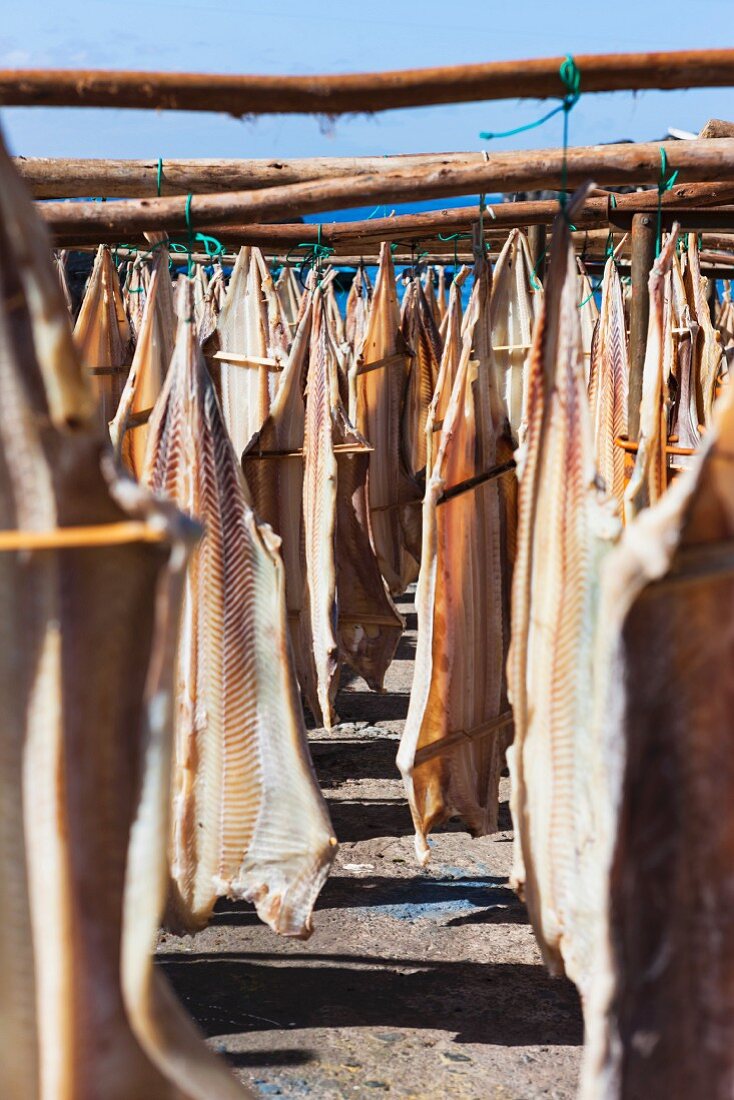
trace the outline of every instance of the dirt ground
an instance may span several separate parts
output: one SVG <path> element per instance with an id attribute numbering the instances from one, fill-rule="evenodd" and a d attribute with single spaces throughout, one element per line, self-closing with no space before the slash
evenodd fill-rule
<path id="1" fill-rule="evenodd" d="M 526 1100 L 541 1097 L 569 1100 L 575 1095 L 582 1031 L 578 999 L 571 983 L 549 977 L 542 966 L 524 908 L 508 885 L 513 837 L 507 804 L 507 780 L 503 780 L 501 818 L 504 832 L 474 841 L 455 822 L 434 837 L 431 863 L 422 871 L 415 860 L 410 816 L 394 760 L 408 705 L 415 643 L 415 613 L 410 593 L 399 604 L 409 626 L 388 675 L 385 695 L 371 694 L 361 680 L 345 683 L 337 701 L 342 724 L 331 732 L 311 730 L 313 757 L 341 847 L 334 870 L 317 903 L 313 936 L 306 942 L 279 939 L 257 920 L 251 905 L 227 902 L 220 904 L 211 927 L 192 937 L 161 936 L 158 961 L 212 1045 L 226 1056 L 239 1077 L 262 1097 L 367 1098 L 385 1094 L 418 1100 Z"/>

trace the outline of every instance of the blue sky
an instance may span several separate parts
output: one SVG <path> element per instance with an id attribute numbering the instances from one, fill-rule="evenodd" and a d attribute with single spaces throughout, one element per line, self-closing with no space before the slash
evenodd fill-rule
<path id="1" fill-rule="evenodd" d="M 32 0 L 32 6 L 2 0 L 0 24 L 0 67 L 85 67 L 300 74 L 413 67 L 586 52 L 707 47 L 727 44 L 734 13 L 732 0 L 615 0 L 614 5 L 538 0 L 461 0 L 419 0 L 415 3 L 375 0 L 361 4 L 332 0 L 122 0 Z M 28 155 L 148 157 L 350 155 L 491 148 L 477 138 L 480 129 L 506 130 L 540 116 L 543 109 L 533 100 L 427 108 L 343 119 L 328 127 L 309 117 L 268 117 L 244 122 L 215 115 L 92 110 L 2 109 L 0 116 L 12 152 Z M 734 119 L 734 89 L 583 96 L 572 114 L 571 144 L 661 138 L 669 125 L 697 131 L 710 115 Z M 561 143 L 560 115 L 540 129 L 491 143 L 495 149 L 551 146 Z"/>

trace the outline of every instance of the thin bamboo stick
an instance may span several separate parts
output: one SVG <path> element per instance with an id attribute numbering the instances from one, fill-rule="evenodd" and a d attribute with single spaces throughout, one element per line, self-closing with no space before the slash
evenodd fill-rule
<path id="1" fill-rule="evenodd" d="M 270 113 L 324 114 L 333 116 L 346 112 L 371 112 L 404 107 L 503 99 L 561 97 L 566 91 L 558 73 L 563 57 L 376 73 L 307 76 L 265 76 L 83 70 L 0 70 L 0 103 L 9 106 L 71 106 L 220 111 L 237 116 Z M 584 93 L 625 90 L 734 86 L 734 50 L 698 50 L 576 56 Z"/>

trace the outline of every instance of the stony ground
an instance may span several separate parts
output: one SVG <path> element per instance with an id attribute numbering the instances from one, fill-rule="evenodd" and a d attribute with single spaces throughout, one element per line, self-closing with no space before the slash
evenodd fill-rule
<path id="1" fill-rule="evenodd" d="M 538 1097 L 570 1100 L 574 1095 L 582 1037 L 578 999 L 570 983 L 549 978 L 542 966 L 525 911 L 508 885 L 512 843 L 505 779 L 503 783 L 502 833 L 472 841 L 457 822 L 434 837 L 432 860 L 424 871 L 415 862 L 410 817 L 394 761 L 408 706 L 415 640 L 415 612 L 409 595 L 401 605 L 408 626 L 382 695 L 370 694 L 360 680 L 345 684 L 337 702 L 342 724 L 331 732 L 311 731 L 313 755 L 341 846 L 334 870 L 318 901 L 313 936 L 307 942 L 280 940 L 258 921 L 249 905 L 222 903 L 210 928 L 192 937 L 162 936 L 158 960 L 214 1048 L 221 1051 L 256 1095 L 327 1099 L 390 1096 L 420 1100 L 527 1100 Z"/>

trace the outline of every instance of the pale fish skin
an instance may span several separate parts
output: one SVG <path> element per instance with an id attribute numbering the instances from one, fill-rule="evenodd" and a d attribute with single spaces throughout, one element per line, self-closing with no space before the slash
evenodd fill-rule
<path id="1" fill-rule="evenodd" d="M 2 984 L 0 988 L 0 1094 L 8 1100 L 235 1100 L 248 1095 L 206 1045 L 153 964 L 152 953 L 161 915 L 166 875 L 166 834 L 170 772 L 173 646 L 186 556 L 199 530 L 169 506 L 157 503 L 116 469 L 99 423 L 97 403 L 72 342 L 68 315 L 49 256 L 50 241 L 4 149 L 0 147 L 0 369 L 4 398 L 0 416 L 0 507 L 5 531 L 48 539 L 48 549 L 0 552 L 3 637 L 0 666 L 5 712 L 1 742 L 0 857 L 8 886 L 0 896 Z M 54 548 L 57 531 L 82 527 L 80 546 Z M 117 543 L 105 530 L 120 531 L 136 530 Z"/>

